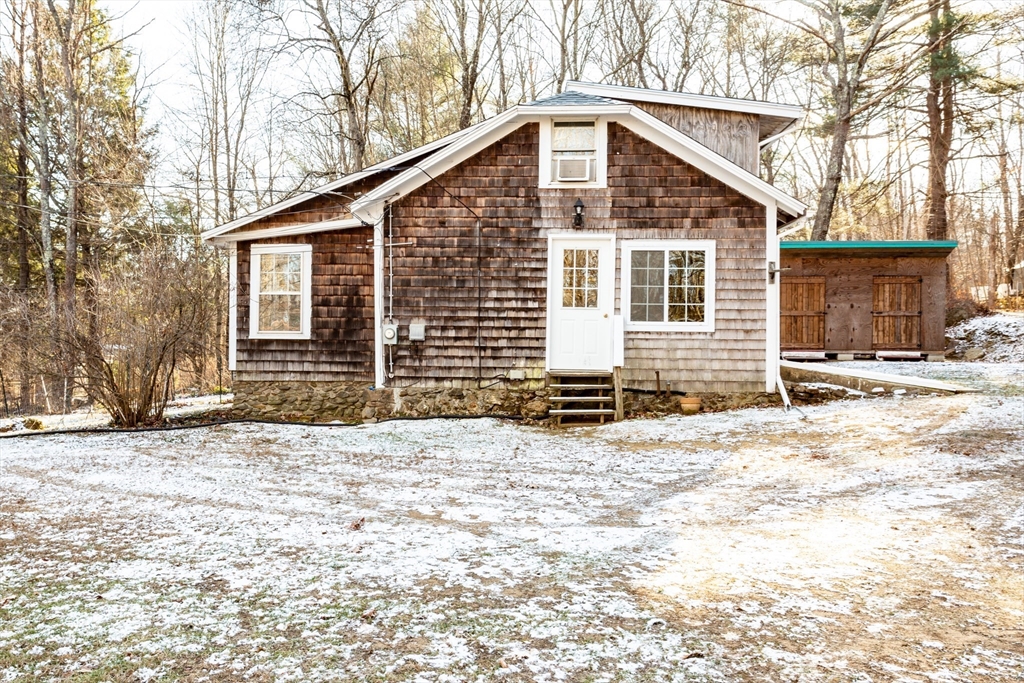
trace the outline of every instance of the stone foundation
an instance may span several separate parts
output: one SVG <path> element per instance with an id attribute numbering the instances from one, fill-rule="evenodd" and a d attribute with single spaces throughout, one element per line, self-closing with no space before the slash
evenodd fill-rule
<path id="1" fill-rule="evenodd" d="M 520 388 L 514 385 L 500 385 L 483 389 L 410 387 L 373 389 L 365 382 L 240 382 L 234 384 L 233 416 L 289 421 L 342 422 L 356 423 L 393 417 L 413 417 L 487 415 L 506 415 L 535 420 L 544 420 L 550 407 L 548 400 L 550 390 Z M 678 395 L 661 395 L 625 390 L 623 400 L 626 417 L 651 417 L 682 413 Z M 752 393 L 728 394 L 705 394 L 691 394 L 701 398 L 701 413 L 756 407 L 781 406 L 783 401 L 778 394 Z M 799 406 L 847 397 L 845 390 L 794 385 L 790 389 L 791 399 Z"/>
<path id="2" fill-rule="evenodd" d="M 235 382 L 233 415 L 237 416 L 292 421 L 331 421 L 356 422 L 393 417 L 419 417 L 449 415 L 482 415 L 489 414 L 514 415 L 532 419 L 544 418 L 549 407 L 546 389 L 530 390 L 498 386 L 481 389 L 447 388 L 371 388 L 366 382 Z"/>

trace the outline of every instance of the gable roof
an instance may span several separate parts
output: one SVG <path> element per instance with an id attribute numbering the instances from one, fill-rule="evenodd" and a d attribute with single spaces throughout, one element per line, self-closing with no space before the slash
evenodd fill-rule
<path id="1" fill-rule="evenodd" d="M 761 120 L 759 139 L 763 141 L 787 131 L 798 123 L 803 117 L 804 113 L 801 107 L 771 102 L 714 96 L 575 81 L 568 81 L 564 90 L 578 94 L 595 96 L 623 101 L 667 104 L 677 106 L 752 114 L 759 116 Z"/>
<path id="2" fill-rule="evenodd" d="M 570 81 L 562 93 L 514 107 L 484 121 L 311 190 L 304 192 L 202 233 L 202 239 L 221 241 L 226 234 L 310 200 L 337 192 L 341 188 L 367 178 L 396 173 L 360 197 L 353 199 L 349 215 L 335 220 L 273 229 L 274 233 L 297 234 L 377 222 L 386 205 L 411 192 L 526 123 L 539 121 L 541 116 L 573 115 L 602 116 L 622 124 L 711 176 L 764 205 L 774 204 L 780 212 L 792 217 L 803 215 L 807 206 L 632 103 L 651 102 L 756 114 L 761 117 L 760 133 L 763 146 L 794 126 L 802 115 L 801 108 L 781 104 Z M 782 121 L 781 132 L 764 125 L 771 120 Z M 250 238 L 255 238 L 269 231 L 253 231 Z"/>
<path id="3" fill-rule="evenodd" d="M 806 210 L 806 205 L 640 108 L 624 103 L 567 105 L 561 100 L 551 104 L 535 103 L 516 106 L 484 122 L 477 129 L 379 185 L 351 204 L 352 215 L 368 223 L 376 223 L 383 215 L 387 205 L 408 194 L 527 123 L 539 121 L 540 117 L 565 110 L 570 114 L 604 116 L 623 125 L 695 167 L 763 205 L 774 205 L 782 212 L 793 217 L 801 216 Z"/>

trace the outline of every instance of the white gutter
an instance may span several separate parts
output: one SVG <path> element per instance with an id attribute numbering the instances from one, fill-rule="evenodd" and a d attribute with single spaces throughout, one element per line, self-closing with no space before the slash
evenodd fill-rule
<path id="1" fill-rule="evenodd" d="M 333 230 L 349 229 L 361 227 L 364 223 L 358 219 L 352 218 L 348 218 L 312 223 L 303 223 L 259 230 L 253 230 L 233 233 L 212 238 L 213 244 L 231 244 L 243 241 L 249 241 L 268 238 L 312 233 Z"/>

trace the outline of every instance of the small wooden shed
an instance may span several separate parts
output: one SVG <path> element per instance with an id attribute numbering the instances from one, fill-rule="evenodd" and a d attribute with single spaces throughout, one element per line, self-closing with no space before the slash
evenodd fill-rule
<path id="1" fill-rule="evenodd" d="M 844 360 L 869 357 L 892 358 L 922 358 L 938 361 L 944 358 L 947 257 L 958 244 L 953 241 L 782 241 L 781 246 L 780 303 L 780 340 L 783 357 L 834 357 Z"/>

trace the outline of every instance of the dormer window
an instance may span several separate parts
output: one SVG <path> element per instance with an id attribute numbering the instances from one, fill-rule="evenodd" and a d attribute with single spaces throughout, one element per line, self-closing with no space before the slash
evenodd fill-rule
<path id="1" fill-rule="evenodd" d="M 602 187 L 606 186 L 606 122 L 599 119 L 550 119 L 542 121 L 540 145 L 541 156 L 540 183 L 542 187 L 583 186 Z"/>
<path id="2" fill-rule="evenodd" d="M 574 122 L 555 121 L 553 125 L 552 138 L 552 178 L 558 182 L 590 182 L 596 177 L 596 125 L 594 121 Z"/>

